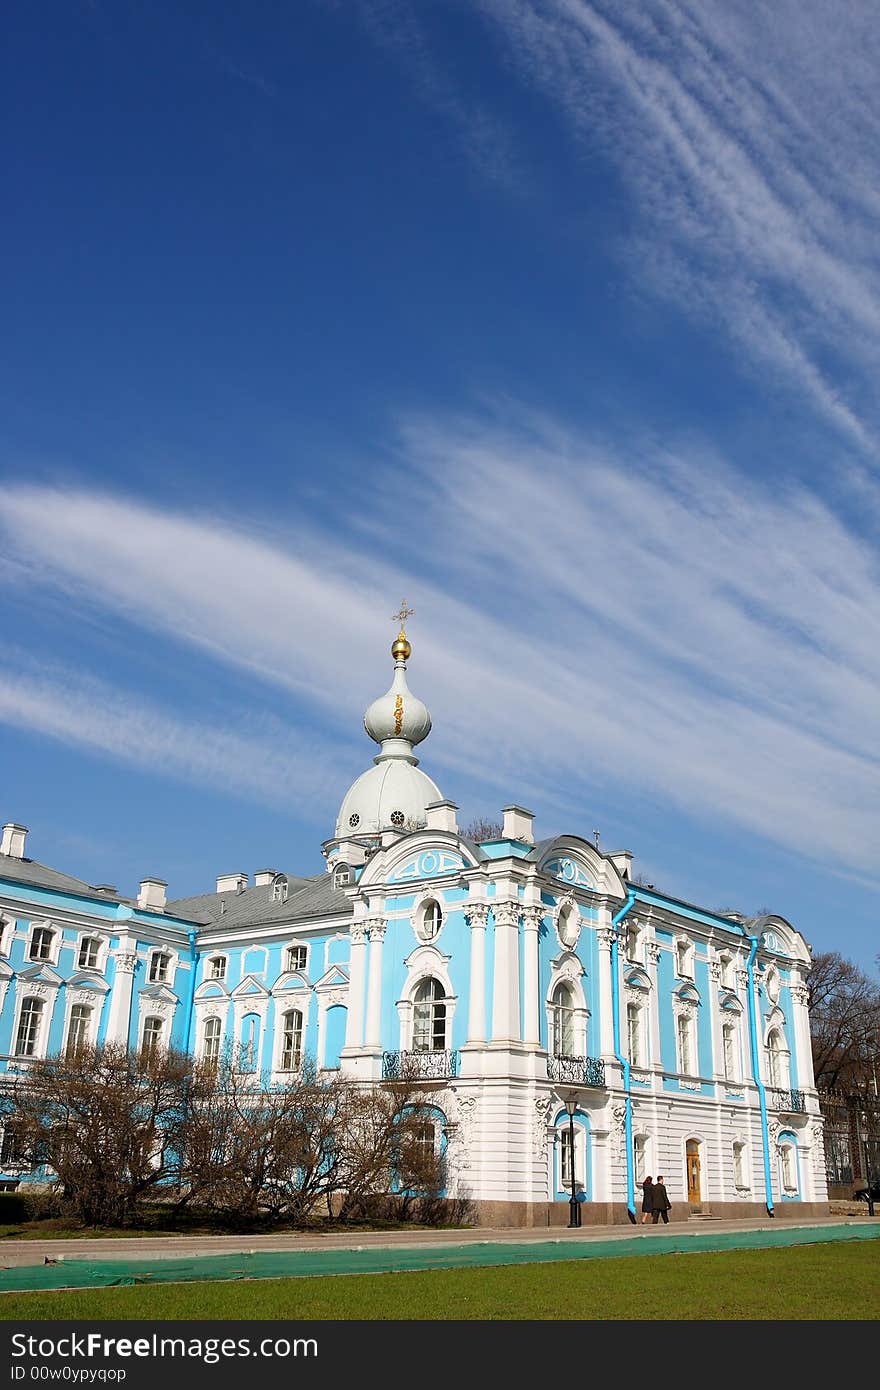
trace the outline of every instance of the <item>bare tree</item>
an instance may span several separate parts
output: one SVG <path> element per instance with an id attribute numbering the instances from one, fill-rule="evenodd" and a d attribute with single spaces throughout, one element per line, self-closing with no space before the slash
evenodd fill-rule
<path id="1" fill-rule="evenodd" d="M 177 1178 L 180 1154 L 184 1148 L 187 1117 L 194 1099 L 191 1061 L 177 1052 L 136 1053 L 120 1045 L 107 1045 L 34 1061 L 7 1098 L 7 1123 L 14 1131 L 21 1153 L 33 1164 L 45 1164 L 56 1176 L 56 1182 L 85 1225 L 125 1226 L 131 1222 L 141 1199 Z"/>
<path id="2" fill-rule="evenodd" d="M 815 955 L 808 981 L 810 992 L 810 1023 L 814 1070 L 817 1086 L 822 1089 L 843 1088 L 856 1092 L 876 1084 L 880 1054 L 880 987 L 856 966 L 836 952 Z"/>
<path id="3" fill-rule="evenodd" d="M 499 821 L 483 817 L 476 817 L 463 830 L 464 837 L 478 843 L 501 839 L 503 834 L 503 824 Z"/>
<path id="4" fill-rule="evenodd" d="M 404 1210 L 414 1196 L 437 1196 L 442 1188 L 442 1163 L 433 1138 L 433 1106 L 415 1080 L 405 1078 L 381 1086 L 349 1087 L 340 1141 L 342 1150 L 340 1221 L 368 1215 L 378 1197 L 394 1192 L 400 1195 Z"/>

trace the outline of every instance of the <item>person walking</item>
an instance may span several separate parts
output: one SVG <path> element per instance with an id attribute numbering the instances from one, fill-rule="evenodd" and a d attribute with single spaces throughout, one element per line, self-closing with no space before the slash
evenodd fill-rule
<path id="1" fill-rule="evenodd" d="M 657 1224 L 661 1216 L 664 1224 L 668 1224 L 668 1213 L 671 1208 L 671 1204 L 669 1200 L 662 1175 L 658 1175 L 657 1181 L 653 1184 L 652 1193 L 652 1218 L 653 1224 Z"/>
<path id="2" fill-rule="evenodd" d="M 648 1175 L 641 1184 L 642 1192 L 642 1215 L 641 1224 L 646 1224 L 650 1221 L 653 1210 L 652 1194 L 653 1190 L 652 1177 Z"/>

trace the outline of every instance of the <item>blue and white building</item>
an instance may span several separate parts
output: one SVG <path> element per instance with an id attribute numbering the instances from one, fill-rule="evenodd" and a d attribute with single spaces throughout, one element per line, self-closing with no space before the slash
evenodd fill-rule
<path id="1" fill-rule="evenodd" d="M 497 837 L 478 843 L 460 833 L 456 807 L 421 768 L 414 751 L 431 730 L 430 714 L 406 683 L 410 646 L 402 630 L 393 646 L 392 688 L 366 710 L 365 730 L 380 748 L 371 765 L 344 794 L 322 874 L 304 877 L 276 868 L 222 874 L 213 892 L 169 902 L 162 879 L 145 879 L 133 899 L 44 866 L 29 857 L 25 827 L 7 823 L 0 844 L 0 1066 L 7 1075 L 24 1075 L 32 1059 L 91 1041 L 126 1042 L 136 1049 L 175 1045 L 208 1058 L 231 1046 L 240 1066 L 273 1083 L 292 1077 L 307 1054 L 329 1075 L 338 1069 L 365 1086 L 414 1070 L 433 1094 L 433 1142 L 444 1155 L 447 1192 L 469 1197 L 486 1224 L 567 1224 L 573 1188 L 585 1223 L 623 1221 L 638 1210 L 642 1177 L 663 1173 L 677 1220 L 691 1213 L 759 1215 L 795 1204 L 809 1214 L 828 1211 L 822 1127 L 812 1071 L 808 1016 L 809 949 L 796 928 L 778 916 L 749 920 L 720 915 L 633 882 L 631 852 L 604 853 L 576 832 L 536 842 L 529 810 L 506 806 Z M 17 1166 L 13 1134 L 0 1154 L 0 1182 L 7 1186 L 41 1177 Z"/>

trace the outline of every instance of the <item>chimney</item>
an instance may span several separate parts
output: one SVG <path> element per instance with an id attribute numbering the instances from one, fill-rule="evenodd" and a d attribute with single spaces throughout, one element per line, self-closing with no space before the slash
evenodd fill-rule
<path id="1" fill-rule="evenodd" d="M 13 823 L 8 823 L 2 827 L 2 840 L 0 840 L 0 854 L 19 859 L 25 859 L 25 839 L 28 832 L 26 827 Z"/>
<path id="2" fill-rule="evenodd" d="M 139 909 L 159 912 L 164 911 L 166 903 L 166 894 L 167 882 L 155 878 L 147 878 L 141 881 L 136 904 Z"/>
<path id="3" fill-rule="evenodd" d="M 242 892 L 248 887 L 248 875 L 243 873 L 234 873 L 217 876 L 217 893 L 230 892 Z"/>
<path id="4" fill-rule="evenodd" d="M 254 875 L 254 887 L 269 886 L 276 877 L 278 871 L 267 869 L 257 871 Z M 220 881 L 218 878 L 218 891 L 222 891 L 219 886 Z"/>
<path id="5" fill-rule="evenodd" d="M 623 879 L 627 881 L 630 880 L 633 860 L 633 853 L 627 850 L 621 850 L 623 851 L 609 852 L 606 857 L 610 859 L 617 869 Z"/>
<path id="6" fill-rule="evenodd" d="M 533 834 L 533 825 L 534 813 L 516 805 L 503 808 L 503 836 L 505 840 L 517 841 L 529 844 L 534 843 Z"/>
<path id="7" fill-rule="evenodd" d="M 425 808 L 426 818 L 426 828 L 436 830 L 458 833 L 458 827 L 456 819 L 457 805 L 451 801 L 443 800 L 428 804 Z"/>

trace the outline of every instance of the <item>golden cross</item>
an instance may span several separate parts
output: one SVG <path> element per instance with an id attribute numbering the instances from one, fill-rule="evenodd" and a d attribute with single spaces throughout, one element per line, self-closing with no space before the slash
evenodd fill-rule
<path id="1" fill-rule="evenodd" d="M 397 614 L 392 615 L 392 621 L 399 624 L 402 630 L 407 617 L 413 614 L 415 610 L 406 606 L 406 600 L 403 598 L 400 610 Z"/>

